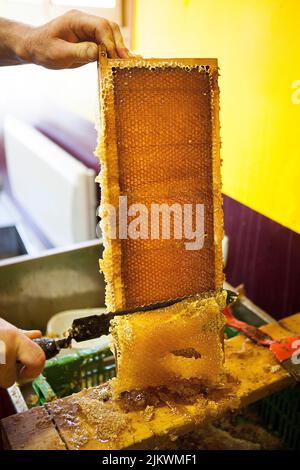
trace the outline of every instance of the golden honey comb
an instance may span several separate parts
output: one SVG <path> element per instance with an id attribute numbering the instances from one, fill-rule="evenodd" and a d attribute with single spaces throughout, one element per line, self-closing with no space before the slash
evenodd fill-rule
<path id="1" fill-rule="evenodd" d="M 125 391 L 138 390 L 143 390 L 149 387 L 180 385 L 180 382 L 192 379 L 199 379 L 205 386 L 213 387 L 221 381 L 223 369 L 224 356 L 222 344 L 223 330 L 225 322 L 223 311 L 226 304 L 226 291 L 220 291 L 209 297 L 203 298 L 198 295 L 165 308 L 132 315 L 116 316 L 111 323 L 111 332 L 116 353 L 117 367 L 117 377 L 114 381 L 114 391 L 118 395 Z"/>
<path id="2" fill-rule="evenodd" d="M 107 283 L 106 303 L 109 310 L 129 308 L 221 288 L 223 280 L 221 244 L 223 235 L 223 218 L 221 206 L 221 195 L 219 143 L 219 98 L 217 81 L 218 71 L 216 60 L 210 59 L 107 59 L 105 52 L 100 50 L 99 70 L 100 92 L 100 137 L 96 153 L 101 161 L 101 224 L 105 248 L 100 265 Z M 170 239 L 133 239 L 129 237 L 122 239 L 119 235 L 119 225 L 117 220 L 116 239 L 111 236 L 108 203 L 118 209 L 120 196 L 127 196 L 127 204 L 143 204 L 150 215 L 152 204 L 193 204 L 204 204 L 204 245 L 202 249 L 192 250 L 186 249 L 187 238 L 177 239 L 172 235 L 174 221 L 171 222 L 171 234 Z M 127 221 L 133 221 L 132 215 Z M 158 230 L 162 229 L 160 221 Z"/>

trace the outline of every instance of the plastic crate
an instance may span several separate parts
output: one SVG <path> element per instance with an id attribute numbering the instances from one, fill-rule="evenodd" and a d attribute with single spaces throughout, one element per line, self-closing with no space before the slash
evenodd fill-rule
<path id="1" fill-rule="evenodd" d="M 76 350 L 61 357 L 57 357 L 46 361 L 43 372 L 32 384 L 33 389 L 37 396 L 37 400 L 36 405 L 41 405 L 56 398 L 60 398 L 81 391 L 82 389 L 98 385 L 112 378 L 115 374 L 115 365 L 114 358 L 110 349 L 95 348 L 89 349 Z"/>
<path id="2" fill-rule="evenodd" d="M 300 450 L 300 384 L 298 384 L 276 393 L 252 405 L 253 409 L 258 413 L 265 427 L 279 437 L 286 448 L 296 450 Z"/>

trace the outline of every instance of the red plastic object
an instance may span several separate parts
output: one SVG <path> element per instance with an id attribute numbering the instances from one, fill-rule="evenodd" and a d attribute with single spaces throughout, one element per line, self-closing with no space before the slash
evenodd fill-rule
<path id="1" fill-rule="evenodd" d="M 276 358 L 280 363 L 286 360 L 291 358 L 299 346 L 300 338 L 296 336 L 289 337 L 284 339 L 280 341 L 272 339 L 270 336 L 264 333 L 254 326 L 248 324 L 235 318 L 230 308 L 228 306 L 223 310 L 226 317 L 226 324 L 242 332 L 254 342 L 257 344 L 264 346 L 268 346 Z"/>

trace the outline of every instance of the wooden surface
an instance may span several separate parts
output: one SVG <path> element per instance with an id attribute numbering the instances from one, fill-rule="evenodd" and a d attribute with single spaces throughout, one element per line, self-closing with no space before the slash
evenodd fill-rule
<path id="1" fill-rule="evenodd" d="M 24 450 L 30 449 L 35 450 L 66 450 L 66 446 L 61 439 L 47 411 L 44 407 L 38 407 L 27 412 L 16 414 L 2 420 L 3 440 L 5 449 Z"/>
<path id="2" fill-rule="evenodd" d="M 67 447 L 69 449 L 122 449 L 131 448 L 146 449 L 163 448 L 165 439 L 174 439 L 179 436 L 222 415 L 226 412 L 251 403 L 293 383 L 293 380 L 283 368 L 279 367 L 271 352 L 266 348 L 255 345 L 241 335 L 225 341 L 226 368 L 228 375 L 231 379 L 226 390 L 220 392 L 219 396 L 213 395 L 206 397 L 197 394 L 192 403 L 177 403 L 167 400 L 165 405 L 146 410 L 146 412 L 136 411 L 126 412 L 109 395 L 110 384 L 92 388 L 71 396 L 21 414 L 7 418 L 2 421 L 2 430 L 7 447 L 14 449 L 54 449 Z M 264 326 L 262 329 L 273 337 L 280 339 L 295 334 L 300 334 L 300 314 L 296 314 L 281 321 L 280 325 L 275 323 Z"/>

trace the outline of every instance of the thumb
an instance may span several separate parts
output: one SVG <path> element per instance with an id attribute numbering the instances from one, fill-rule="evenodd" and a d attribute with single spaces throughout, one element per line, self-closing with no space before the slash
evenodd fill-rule
<path id="1" fill-rule="evenodd" d="M 95 43 L 91 42 L 82 42 L 78 43 L 65 43 L 65 54 L 69 60 L 73 64 L 83 64 L 95 61 L 98 56 L 98 47 Z"/>

